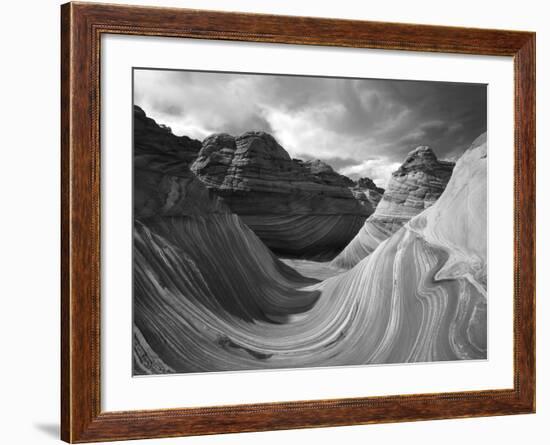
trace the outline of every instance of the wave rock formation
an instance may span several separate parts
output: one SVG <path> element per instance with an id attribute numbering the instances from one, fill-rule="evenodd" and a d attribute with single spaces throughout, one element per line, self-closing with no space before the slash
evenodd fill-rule
<path id="1" fill-rule="evenodd" d="M 212 190 L 250 227 L 269 248 L 280 254 L 302 257 L 333 257 L 346 246 L 357 233 L 368 216 L 372 214 L 384 191 L 367 178 L 356 182 L 336 172 L 327 164 L 319 160 L 303 161 L 291 158 L 284 148 L 270 135 L 264 132 L 248 132 L 236 137 L 225 134 L 215 134 L 205 139 L 191 170 Z"/>
<path id="2" fill-rule="evenodd" d="M 384 194 L 375 211 L 366 221 L 352 241 L 333 261 L 334 266 L 342 268 L 351 268 L 364 258 L 373 252 L 380 243 L 394 233 L 412 218 L 431 206 L 442 194 L 451 176 L 454 165 L 453 162 L 439 161 L 433 151 L 428 146 L 420 146 L 409 153 L 404 162 L 392 175 Z"/>
<path id="3" fill-rule="evenodd" d="M 162 147 L 146 142 L 154 139 L 137 134 L 166 131 L 144 116 L 136 116 L 135 158 L 140 177 L 136 182 L 134 242 L 134 374 L 151 374 L 408 362 L 486 358 L 486 144 L 482 137 L 459 160 L 447 188 L 436 203 L 412 219 L 349 271 L 336 270 L 323 279 L 308 277 L 276 258 L 252 230 L 188 168 L 189 163 L 175 147 L 188 141 L 168 137 Z"/>

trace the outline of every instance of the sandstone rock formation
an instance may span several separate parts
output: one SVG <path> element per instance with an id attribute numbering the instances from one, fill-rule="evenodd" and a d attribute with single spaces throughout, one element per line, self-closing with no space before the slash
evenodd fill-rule
<path id="1" fill-rule="evenodd" d="M 134 117 L 134 235 L 133 259 L 134 279 L 134 316 L 133 353 L 135 374 L 160 374 L 180 371 L 179 362 L 169 359 L 175 345 L 184 344 L 186 352 L 181 351 L 180 359 L 190 359 L 185 370 L 200 370 L 200 359 L 194 364 L 192 357 L 201 346 L 192 340 L 197 334 L 217 344 L 231 345 L 228 334 L 240 326 L 245 326 L 255 320 L 261 320 L 278 323 L 294 313 L 306 310 L 316 302 L 318 292 L 301 289 L 317 281 L 304 277 L 275 258 L 273 254 L 243 222 L 188 169 L 202 145 L 187 138 L 179 138 L 147 117 L 140 109 L 136 109 Z M 220 325 L 207 327 L 201 320 L 205 314 L 221 314 L 217 321 Z M 223 317 L 225 313 L 232 315 L 230 321 L 235 325 L 224 324 Z M 256 359 L 263 357 L 252 350 L 249 354 Z M 186 314 L 174 322 L 174 317 L 181 313 Z"/>
<path id="2" fill-rule="evenodd" d="M 199 179 L 190 171 L 189 167 L 196 157 L 202 146 L 201 142 L 185 137 L 176 137 L 169 129 L 161 127 L 152 119 L 148 118 L 140 107 L 134 107 L 134 214 L 136 218 L 149 217 L 159 215 L 175 215 L 179 216 L 210 211 L 228 212 L 222 201 L 204 187 Z"/>
<path id="3" fill-rule="evenodd" d="M 206 186 L 217 194 L 260 238 L 266 245 L 279 254 L 308 257 L 333 256 L 343 248 L 353 238 L 368 216 L 372 214 L 380 198 L 382 190 L 366 179 L 359 183 L 337 173 L 328 165 L 319 160 L 303 161 L 291 158 L 272 136 L 263 132 L 248 132 L 236 137 L 225 134 L 215 134 L 205 139 L 198 155 L 191 168 Z"/>
<path id="4" fill-rule="evenodd" d="M 202 142 L 185 137 L 174 136 L 169 128 L 156 124 L 137 105 L 134 109 L 135 121 L 135 155 L 134 160 L 135 182 L 140 184 L 140 190 L 136 192 L 135 205 L 143 215 L 153 215 L 159 207 L 165 212 L 193 211 L 197 208 L 186 198 L 185 189 L 196 187 L 201 182 L 222 201 L 232 212 L 238 214 L 266 245 L 278 254 L 312 258 L 332 258 L 350 242 L 376 207 L 383 193 L 368 177 L 355 182 L 336 172 L 327 164 L 319 160 L 304 161 L 291 158 L 272 136 L 263 132 L 248 132 L 236 137 L 225 134 L 213 134 Z M 201 187 L 201 194 L 192 194 L 201 205 L 211 206 L 213 201 L 202 196 L 208 191 Z"/>
<path id="5" fill-rule="evenodd" d="M 359 200 L 362 204 L 371 208 L 375 210 L 381 199 L 384 193 L 384 189 L 377 186 L 376 185 L 373 180 L 367 177 L 364 177 L 354 182 L 354 185 L 351 190 L 355 198 Z"/>
<path id="6" fill-rule="evenodd" d="M 201 214 L 144 218 L 136 224 L 135 243 L 135 343 L 134 366 L 137 374 L 370 364 L 486 358 L 487 253 L 486 248 L 487 211 L 486 200 L 486 141 L 481 136 L 460 159 L 445 190 L 435 204 L 418 214 L 351 269 L 322 281 L 305 278 L 284 266 L 233 213 L 219 213 L 205 217 Z"/>
<path id="7" fill-rule="evenodd" d="M 367 256 L 385 239 L 394 233 L 413 217 L 432 205 L 443 192 L 452 173 L 454 163 L 443 161 L 439 161 L 433 151 L 428 146 L 420 146 L 410 152 L 398 170 L 393 173 L 381 200 L 378 204 L 374 213 L 369 217 L 356 236 L 342 252 L 332 261 L 336 267 L 351 268 L 362 259 Z"/>

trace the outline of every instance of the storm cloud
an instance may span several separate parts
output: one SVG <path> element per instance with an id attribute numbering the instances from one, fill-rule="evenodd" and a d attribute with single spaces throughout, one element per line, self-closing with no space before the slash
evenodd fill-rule
<path id="1" fill-rule="evenodd" d="M 384 186 L 391 173 L 398 167 L 408 152 L 419 145 L 429 145 L 440 159 L 456 159 L 480 133 L 486 131 L 487 119 L 486 85 L 479 84 L 393 80 L 310 77 L 230 73 L 136 69 L 134 73 L 134 103 L 142 107 L 149 116 L 170 127 L 175 134 L 188 136 L 201 140 L 212 133 L 223 132 L 235 135 L 252 130 L 262 130 L 271 133 L 292 157 L 304 159 L 320 159 L 328 163 L 336 170 L 353 178 L 370 177 L 379 185 Z"/>

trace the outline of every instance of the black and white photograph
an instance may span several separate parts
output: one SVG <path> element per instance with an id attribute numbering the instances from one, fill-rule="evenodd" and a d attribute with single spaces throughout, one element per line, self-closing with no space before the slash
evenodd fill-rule
<path id="1" fill-rule="evenodd" d="M 341 78 L 249 73 L 133 68 L 133 376 L 148 375 L 479 360 L 487 358 L 487 85 L 398 79 Z"/>
<path id="2" fill-rule="evenodd" d="M 444 7 L 436 0 L 378 2 L 298 0 L 31 0 L 4 3 L 2 34 L 2 232 L 2 415 L 1 443 L 8 445 L 104 444 L 141 439 L 151 445 L 474 445 L 488 441 L 501 445 L 546 445 L 550 420 L 550 332 L 550 232 L 544 225 L 550 218 L 550 88 L 544 80 L 550 73 L 550 25 L 545 1 L 485 2 L 466 0 Z"/>

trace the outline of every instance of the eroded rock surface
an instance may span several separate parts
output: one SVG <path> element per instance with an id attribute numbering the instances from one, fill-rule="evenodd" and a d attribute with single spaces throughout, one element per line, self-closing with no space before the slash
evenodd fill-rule
<path id="1" fill-rule="evenodd" d="M 162 215 L 188 215 L 205 212 L 228 212 L 227 208 L 219 198 L 207 189 L 197 177 L 191 172 L 189 167 L 195 159 L 202 146 L 201 142 L 187 137 L 178 137 L 172 134 L 169 128 L 160 126 L 152 119 L 147 117 L 141 108 L 135 106 L 134 112 L 134 214 L 136 218 L 150 217 Z"/>
<path id="2" fill-rule="evenodd" d="M 236 137 L 225 134 L 215 134 L 205 139 L 198 155 L 191 168 L 206 186 L 217 194 L 260 238 L 269 247 L 279 254 L 306 257 L 334 256 L 351 241 L 368 216 L 372 214 L 383 192 L 366 178 L 358 183 L 336 172 L 327 164 L 319 160 L 303 161 L 291 158 L 272 136 L 264 132 L 248 132 Z"/>
<path id="3" fill-rule="evenodd" d="M 486 358 L 487 250 L 487 189 L 486 141 L 481 136 L 460 159 L 444 192 L 435 203 L 411 219 L 350 270 L 331 272 L 326 264 L 319 278 L 304 276 L 311 264 L 302 264 L 303 276 L 274 257 L 257 236 L 236 215 L 213 204 L 195 211 L 187 211 L 181 216 L 161 214 L 136 219 L 134 239 L 134 373 L 139 374 L 227 371 L 250 369 L 266 369 L 476 359 Z M 197 193 L 205 200 L 201 186 L 189 190 L 190 199 Z"/>
<path id="4" fill-rule="evenodd" d="M 267 246 L 278 254 L 294 257 L 333 259 L 356 235 L 369 215 L 373 213 L 384 192 L 367 177 L 356 182 L 334 171 L 331 166 L 319 160 L 304 161 L 291 158 L 286 150 L 270 135 L 264 132 L 248 132 L 236 137 L 223 133 L 210 135 L 203 142 L 173 135 L 170 129 L 147 117 L 142 109 L 136 106 L 134 110 L 135 118 L 134 174 L 136 183 L 140 182 L 140 190 L 136 191 L 135 206 L 139 215 L 151 216 L 161 209 L 164 214 L 178 214 L 195 211 L 202 206 L 219 206 L 223 204 L 253 230 Z M 209 190 L 221 199 L 217 200 L 204 196 Z M 197 207 L 189 198 L 197 199 Z M 193 189 L 197 192 L 186 193 Z"/>
<path id="5" fill-rule="evenodd" d="M 201 353 L 205 341 L 229 350 L 239 347 L 231 333 L 260 320 L 269 323 L 279 323 L 296 313 L 302 313 L 315 303 L 319 293 L 302 288 L 319 281 L 302 275 L 280 261 L 220 198 L 203 184 L 189 168 L 202 144 L 187 138 L 178 138 L 136 108 L 134 124 L 134 192 L 133 299 L 134 308 L 133 358 L 134 374 L 160 374 L 203 369 Z M 224 366 L 231 368 L 244 356 L 255 360 L 268 357 L 268 353 L 257 352 L 253 349 L 241 348 L 239 354 Z M 204 318 L 215 316 L 214 324 Z M 183 344 L 185 351 L 179 349 Z"/>
<path id="6" fill-rule="evenodd" d="M 398 170 L 394 172 L 383 195 L 374 212 L 366 221 L 358 233 L 346 248 L 334 259 L 333 264 L 338 267 L 350 268 L 372 252 L 385 239 L 394 233 L 408 221 L 432 205 L 444 191 L 453 171 L 454 163 L 445 161 L 439 161 L 433 151 L 428 146 L 420 146 L 410 152 Z"/>

